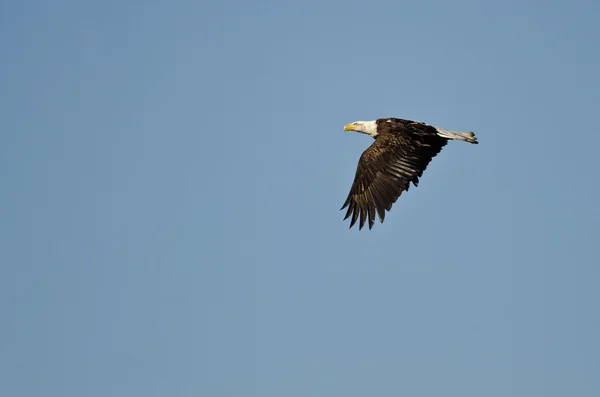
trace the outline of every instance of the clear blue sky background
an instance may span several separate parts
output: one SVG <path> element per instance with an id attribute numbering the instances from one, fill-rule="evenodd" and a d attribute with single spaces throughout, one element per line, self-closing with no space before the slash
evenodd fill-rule
<path id="1" fill-rule="evenodd" d="M 0 7 L 0 195 L 0 395 L 9 397 L 162 396 L 250 397 L 411 396 L 415 397 L 600 396 L 600 292 L 598 163 L 600 83 L 600 7 L 597 1 L 221 1 L 56 1 L 4 1 Z M 370 231 L 349 230 L 339 210 L 350 188 L 358 158 L 371 141 L 368 136 L 341 131 L 347 122 L 390 116 L 417 119 L 448 128 L 476 131 L 480 146 L 451 142 L 428 168 L 419 187 L 402 196 L 387 219 Z"/>

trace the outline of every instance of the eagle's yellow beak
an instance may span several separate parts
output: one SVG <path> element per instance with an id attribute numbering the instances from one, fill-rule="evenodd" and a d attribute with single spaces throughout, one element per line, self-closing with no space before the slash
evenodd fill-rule
<path id="1" fill-rule="evenodd" d="M 346 125 L 345 124 L 344 131 L 354 131 L 356 127 L 356 123 L 351 123 Z"/>

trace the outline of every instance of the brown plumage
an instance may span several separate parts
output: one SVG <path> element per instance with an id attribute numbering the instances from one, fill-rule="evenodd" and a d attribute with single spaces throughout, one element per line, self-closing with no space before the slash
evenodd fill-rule
<path id="1" fill-rule="evenodd" d="M 348 207 L 344 220 L 351 216 L 350 228 L 358 221 L 360 231 L 368 218 L 369 230 L 374 226 L 376 213 L 383 224 L 386 211 L 390 211 L 393 205 L 404 191 L 408 191 L 411 182 L 417 187 L 420 178 L 430 162 L 442 149 L 450 139 L 463 140 L 472 143 L 479 143 L 472 132 L 450 131 L 419 122 L 394 118 L 387 118 L 366 122 L 357 122 L 346 125 L 345 129 L 365 133 L 372 136 L 376 141 L 360 156 L 355 177 L 349 194 L 341 209 Z"/>

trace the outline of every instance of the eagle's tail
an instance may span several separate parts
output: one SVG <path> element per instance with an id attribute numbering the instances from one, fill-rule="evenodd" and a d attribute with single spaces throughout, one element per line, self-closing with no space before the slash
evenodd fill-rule
<path id="1" fill-rule="evenodd" d="M 456 140 L 460 140 L 475 144 L 478 144 L 477 138 L 473 132 L 453 131 L 448 130 L 440 128 L 436 128 L 437 132 L 439 136 L 444 138 Z"/>

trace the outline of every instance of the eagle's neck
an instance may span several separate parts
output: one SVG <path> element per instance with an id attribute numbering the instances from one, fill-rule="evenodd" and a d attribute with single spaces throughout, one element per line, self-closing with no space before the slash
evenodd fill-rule
<path id="1" fill-rule="evenodd" d="M 361 122 L 361 132 L 365 133 L 365 134 L 369 135 L 375 139 L 379 135 L 377 131 L 377 125 L 376 120 L 372 120 L 374 121 L 365 121 Z"/>

